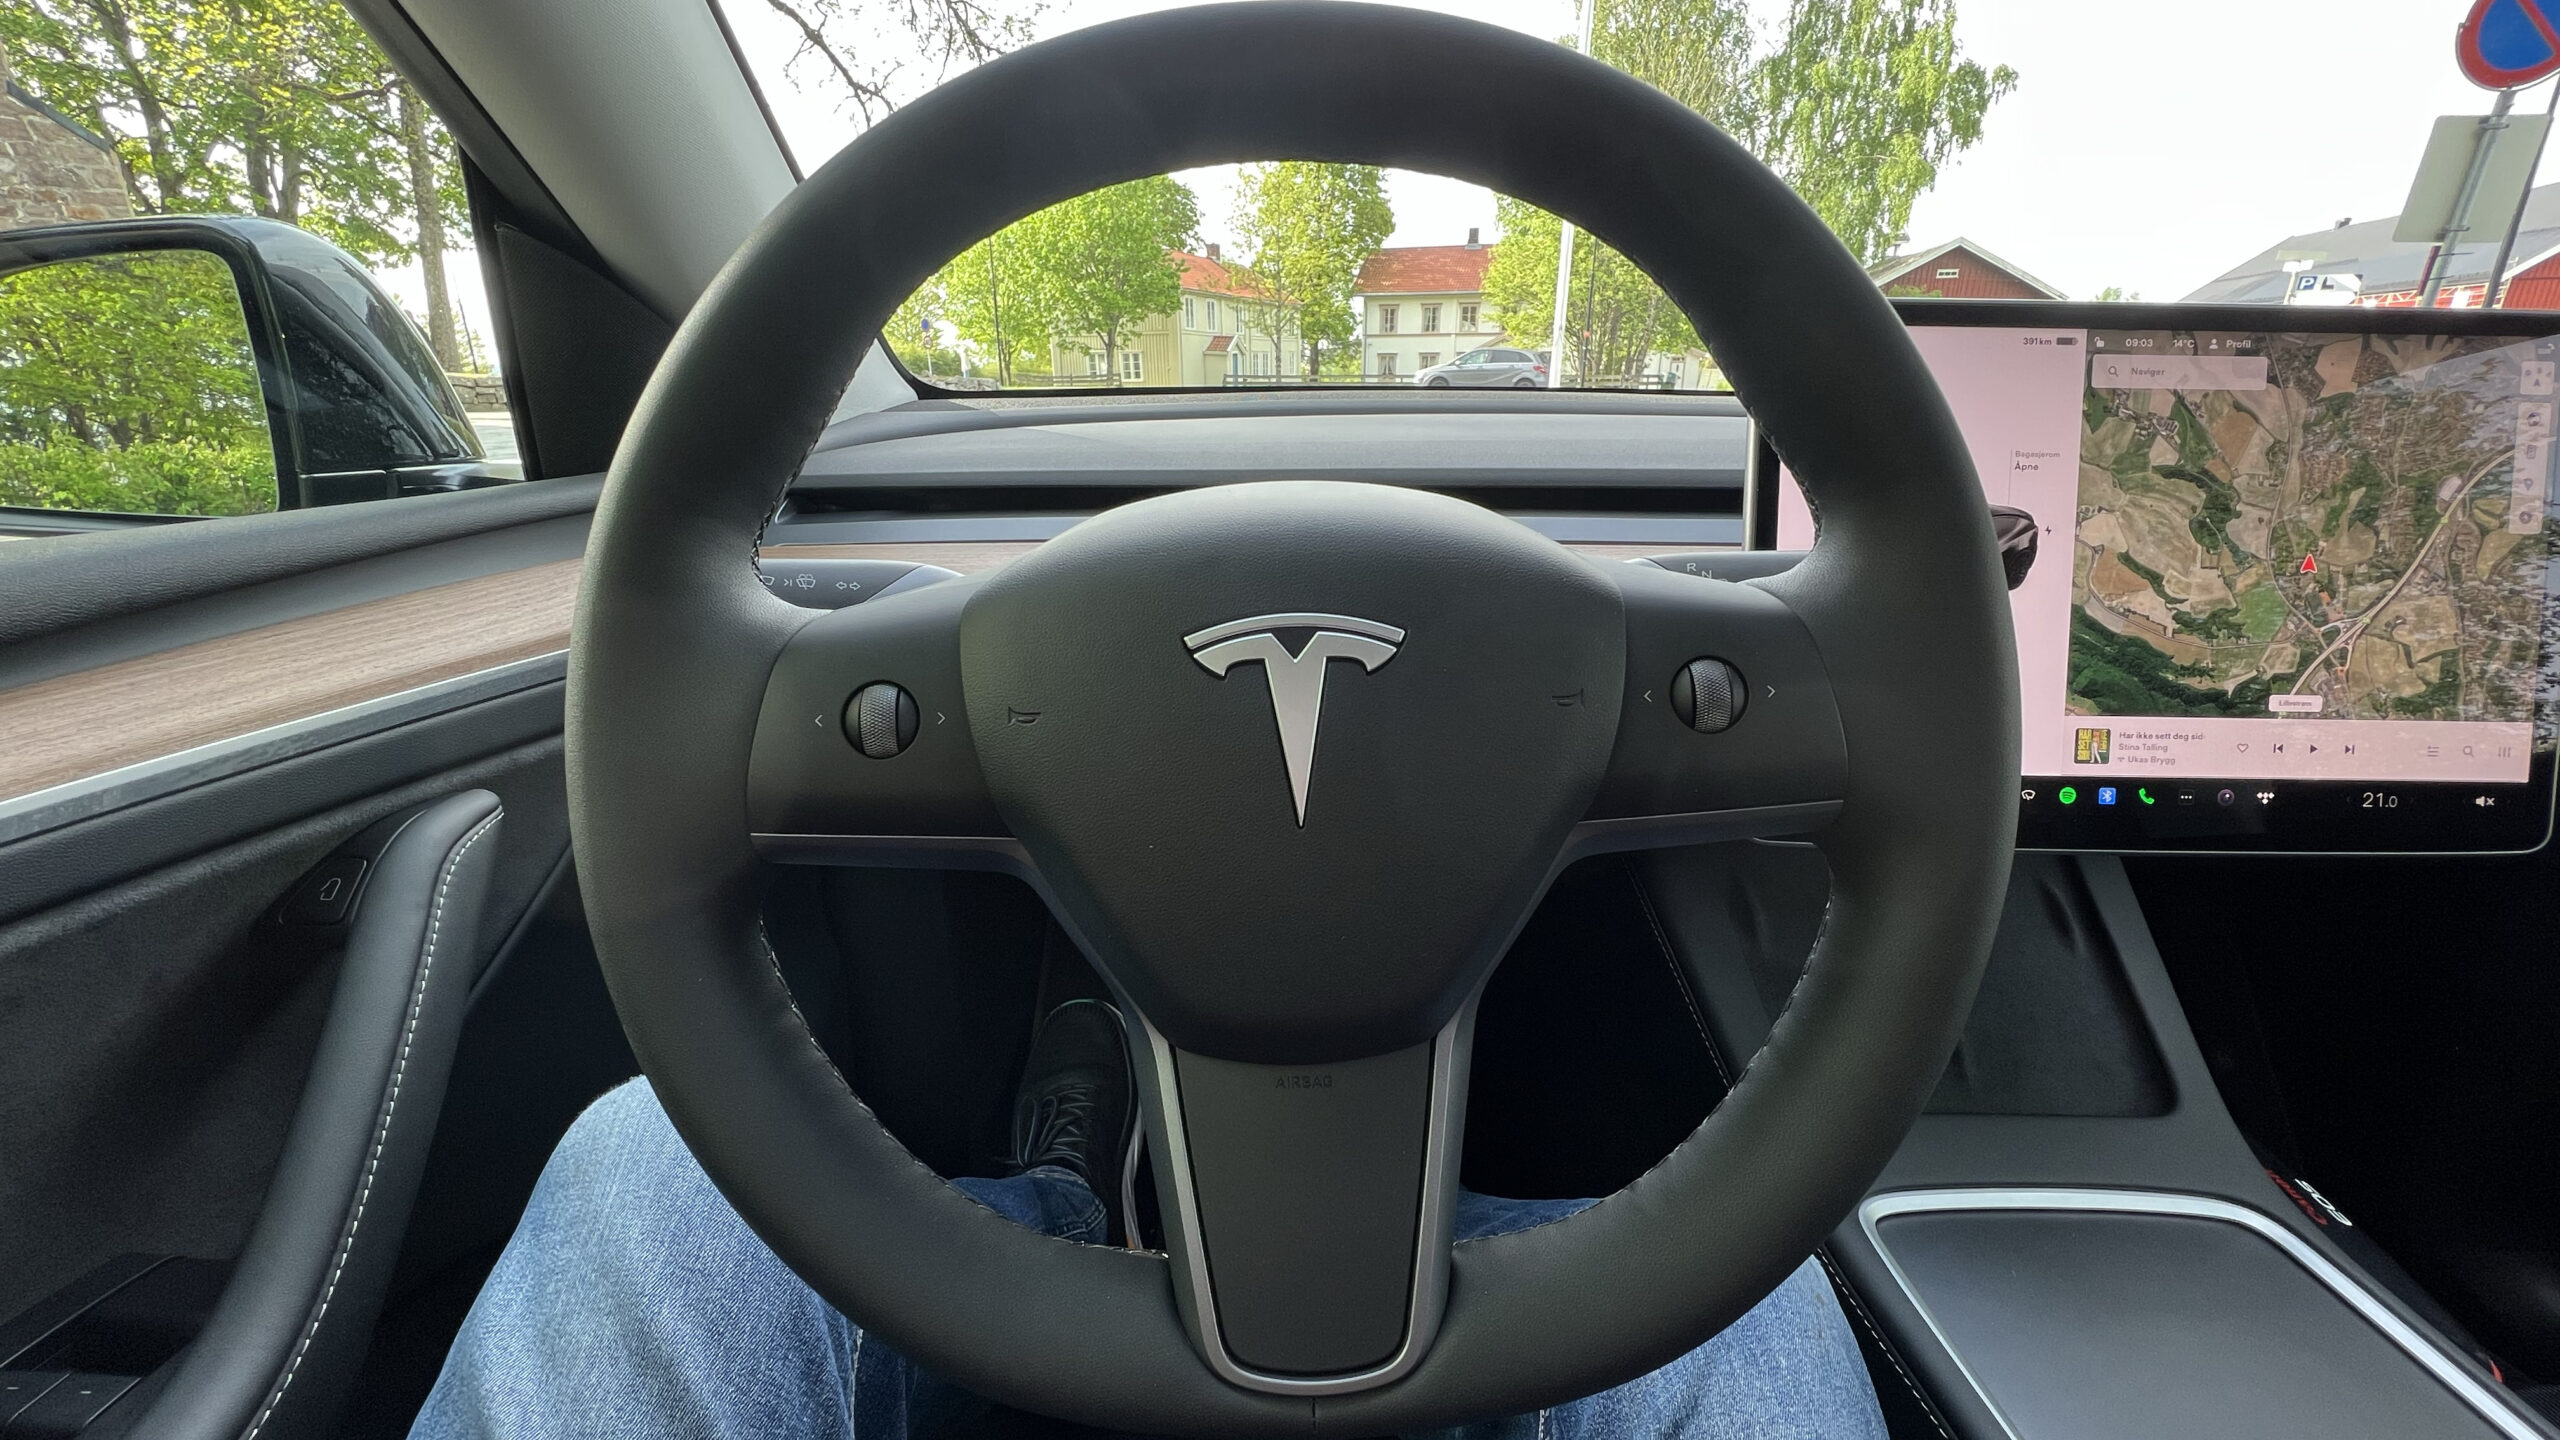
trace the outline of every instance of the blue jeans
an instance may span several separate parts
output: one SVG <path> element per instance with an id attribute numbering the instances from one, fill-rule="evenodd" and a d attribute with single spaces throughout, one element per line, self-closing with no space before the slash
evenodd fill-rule
<path id="1" fill-rule="evenodd" d="M 866 1334 L 813 1292 L 736 1216 L 675 1133 L 644 1079 L 607 1093 L 575 1123 L 549 1161 L 520 1224 L 467 1318 L 412 1432 L 412 1440 L 462 1440 L 466 1437 L 697 1437 L 701 1440 L 889 1440 L 942 1433 L 986 1416 L 990 1403 L 929 1374 Z M 1446 1440 L 1564 1440 L 1568 1437 L 1678 1437 L 1693 1440 L 1883 1440 L 1885 1429 L 1853 1336 L 1819 1269 L 1810 1260 L 1753 1311 L 1681 1360 L 1615 1389 L 1540 1412 L 1441 1431 Z M 957 1180 L 962 1190 L 1018 1223 L 1063 1238 L 1100 1241 L 1106 1228 L 1103 1204 L 1071 1173 L 1047 1168 L 1004 1180 Z M 1513 1201 L 1463 1193 L 1456 1216 L 1461 1237 L 1505 1233 L 1566 1215 L 1590 1201 Z"/>

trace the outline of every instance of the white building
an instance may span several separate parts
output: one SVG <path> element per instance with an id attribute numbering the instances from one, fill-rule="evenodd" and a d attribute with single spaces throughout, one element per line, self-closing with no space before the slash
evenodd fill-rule
<path id="1" fill-rule="evenodd" d="M 1360 318 L 1363 375 L 1408 378 L 1421 370 L 1452 360 L 1469 349 L 1502 342 L 1501 326 L 1491 318 L 1483 296 L 1483 280 L 1493 252 L 1471 228 L 1465 245 L 1387 248 L 1373 252 L 1364 262 L 1355 283 L 1354 306 Z"/>

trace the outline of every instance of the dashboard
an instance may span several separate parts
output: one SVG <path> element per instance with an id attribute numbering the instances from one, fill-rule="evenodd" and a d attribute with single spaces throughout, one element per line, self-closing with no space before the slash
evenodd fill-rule
<path id="1" fill-rule="evenodd" d="M 2560 318 L 2523 312 L 2349 310 L 1897 300 L 1971 445 L 2009 566 L 2021 675 L 2020 845 L 2051 850 L 2282 853 L 2502 852 L 2536 849 L 2551 834 L 2560 637 L 2547 516 Z M 1813 539 L 1813 522 L 1783 466 L 1730 395 L 1346 389 L 926 396 L 831 425 L 763 539 L 767 583 L 803 604 L 834 605 L 1002 563 L 1106 507 L 1169 490 L 1269 477 L 1363 479 L 1431 488 L 1489 505 L 1588 555 L 1739 579 L 1785 569 Z"/>
<path id="2" fill-rule="evenodd" d="M 2527 850 L 2545 841 L 2552 819 L 2554 698 L 2560 690 L 2560 621 L 2549 542 L 2553 420 L 2560 393 L 2560 318 L 2529 313 L 1910 303 L 1903 314 L 1967 438 L 2005 544 L 2019 661 L 2022 752 L 2021 845 L 2058 849 L 2330 852 Z M 1755 537 L 1782 551 L 1810 546 L 1815 522 L 1782 464 L 1764 466 Z"/>

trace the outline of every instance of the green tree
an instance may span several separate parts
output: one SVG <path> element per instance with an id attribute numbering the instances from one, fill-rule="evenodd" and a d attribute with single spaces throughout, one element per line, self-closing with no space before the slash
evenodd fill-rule
<path id="1" fill-rule="evenodd" d="M 228 265 L 203 251 L 169 251 L 58 262 L 0 277 L 0 438 L 39 444 L 60 439 L 102 447 L 168 440 L 266 444 L 264 408 L 241 303 Z"/>
<path id="2" fill-rule="evenodd" d="M 889 322 L 888 343 L 913 370 L 922 368 L 925 318 L 950 327 L 1002 384 L 1050 371 L 1054 346 L 1103 353 L 1108 371 L 1117 374 L 1119 341 L 1129 326 L 1179 305 L 1181 267 L 1171 252 L 1190 244 L 1197 221 L 1197 201 L 1181 182 L 1159 177 L 1089 193 L 1025 218 L 964 251 L 909 297 Z"/>
<path id="3" fill-rule="evenodd" d="M 1263 298 L 1248 304 L 1257 316 L 1256 326 L 1280 343 L 1283 373 L 1298 373 L 1292 352 L 1302 349 L 1307 373 L 1319 372 L 1328 346 L 1348 346 L 1355 326 L 1351 297 L 1361 263 L 1393 233 L 1394 217 L 1378 167 L 1298 161 L 1247 166 L 1238 177 L 1233 222 L 1245 252 L 1245 282 Z"/>
<path id="4" fill-rule="evenodd" d="M 1683 102 L 1737 138 L 1792 184 L 1861 260 L 1873 262 L 1901 241 L 1912 205 L 1934 182 L 1940 165 L 1980 139 L 1984 114 L 2016 81 L 2007 66 L 1989 70 L 1961 55 L 1954 0 L 1793 0 L 1774 46 L 1760 47 L 1745 0 L 1597 0 L 1593 55 Z M 1685 318 L 1623 255 L 1578 232 L 1566 360 L 1581 384 L 1635 383 L 1643 372 L 1647 350 L 1675 350 L 1698 343 Z M 1525 204 L 1500 207 L 1503 237 L 1487 275 L 1487 297 L 1514 343 L 1542 347 L 1550 337 L 1561 226 Z"/>
<path id="5" fill-rule="evenodd" d="M 1015 231 L 1010 229 L 975 245 L 948 264 L 902 305 L 891 320 L 888 335 L 890 346 L 911 369 L 924 369 L 925 319 L 950 327 L 966 345 L 983 371 L 1010 385 L 1017 374 L 1045 373 L 1050 369 L 1052 336 L 1023 247 L 1015 242 Z"/>
<path id="6" fill-rule="evenodd" d="M 1737 135 L 1748 136 L 1755 127 L 1760 97 L 1755 80 L 1755 38 L 1746 0 L 1604 0 L 1593 27 L 1592 52 L 1596 58 L 1658 89 Z"/>
<path id="7" fill-rule="evenodd" d="M 1743 130 L 1758 154 L 1791 183 L 1859 259 L 1872 264 L 1901 243 L 1912 206 L 1935 182 L 1940 166 L 1980 140 L 1985 114 L 2016 85 L 2016 73 L 2005 65 L 1990 69 L 1963 56 L 1958 40 L 1956 0 L 1792 0 L 1778 47 L 1754 66 L 1752 123 Z"/>
<path id="8" fill-rule="evenodd" d="M 230 514 L 274 508 L 277 496 L 274 462 L 249 334 L 231 272 L 223 262 L 202 252 L 170 251 L 54 263 L 0 278 L 0 503 L 86 510 L 188 514 Z"/>
<path id="9" fill-rule="evenodd" d="M 460 169 L 448 134 L 337 0 L 21 0 L 0 9 L 0 38 L 32 90 L 111 140 L 123 160 L 135 209 L 144 213 L 248 213 L 303 226 L 375 264 L 418 258 L 427 279 L 429 337 L 440 360 L 453 367 L 461 358 L 443 267 L 449 217 L 462 209 Z"/>
<path id="10" fill-rule="evenodd" d="M 1118 375 L 1121 343 L 1127 332 L 1148 317 L 1172 312 L 1180 302 L 1181 265 L 1173 253 L 1194 243 L 1199 219 L 1196 195 L 1172 176 L 1155 176 L 1090 192 L 1031 215 L 995 237 L 1006 260 L 997 270 L 1018 274 L 1021 290 L 1005 287 L 1000 298 L 1008 328 L 1020 323 L 1074 350 L 1089 351 L 1099 342 L 1108 374 Z"/>
<path id="11" fill-rule="evenodd" d="M 884 341 L 911 372 L 945 382 L 962 375 L 976 360 L 985 364 L 989 374 L 1000 374 L 992 342 L 976 342 L 961 334 L 957 340 L 969 343 L 965 351 L 955 341 L 951 299 L 938 281 L 921 288 L 896 311 L 884 332 Z"/>
<path id="12" fill-rule="evenodd" d="M 1566 331 L 1566 373 L 1584 386 L 1633 386 L 1643 383 L 1651 354 L 1693 348 L 1699 343 L 1685 315 L 1635 263 L 1588 235 L 1578 233 Z M 1554 285 L 1561 230 L 1559 218 L 1524 202 L 1502 196 L 1496 203 L 1502 237 L 1486 270 L 1485 294 L 1514 344 L 1543 349 L 1552 335 Z"/>
<path id="13" fill-rule="evenodd" d="M 934 373 L 950 368 L 937 363 L 946 352 L 941 337 L 942 296 L 929 284 L 912 294 L 894 313 L 883 332 L 883 339 L 895 355 L 912 371 Z"/>
<path id="14" fill-rule="evenodd" d="M 2108 303 L 2140 301 L 2139 291 L 2130 291 L 2119 285 L 2111 285 L 2104 288 L 2093 297 L 2097 302 Z"/>

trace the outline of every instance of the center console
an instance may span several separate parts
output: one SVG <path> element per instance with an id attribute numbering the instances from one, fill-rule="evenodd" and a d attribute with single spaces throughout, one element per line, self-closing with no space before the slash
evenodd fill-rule
<path id="1" fill-rule="evenodd" d="M 2320 1198 L 2267 1170 L 2224 1109 L 2118 859 L 2106 856 L 2022 854 L 1980 1000 L 1937 1095 L 1857 1212 L 1833 1233 L 1823 1257 L 1849 1293 L 1852 1322 L 1875 1352 L 1880 1399 L 1912 1416 L 1911 1432 L 1972 1440 L 2156 1440 L 2160 1437 L 2319 1437 L 2323 1440 L 2534 1440 L 2558 1435 L 2465 1346 L 2457 1328 Z M 1721 1054 L 1744 1057 L 1759 1049 L 1820 924 L 1825 862 L 1809 847 L 1734 845 L 1646 857 L 1646 884 Z"/>
<path id="2" fill-rule="evenodd" d="M 2560 356 L 2548 315 L 1900 301 L 1899 306 L 1974 452 L 2011 588 L 2021 687 L 2020 850 L 2008 905 L 1975 1011 L 1929 1111 L 1825 1253 L 1895 1405 L 1921 1412 L 1908 1429 L 1972 1440 L 2149 1440 L 2163 1436 L 2522 1439 L 2560 1434 L 2506 1386 L 2460 1328 L 2314 1188 L 2270 1171 L 2225 1109 L 2116 853 L 2488 853 L 2537 849 L 2551 835 L 2560 584 L 2550 560 L 2549 509 Z M 1722 1052 L 1751 1055 L 1783 1007 L 1819 924 L 1827 876 L 1818 850 L 1762 844 L 1647 857 L 1648 882 Z M 1710 557 L 1739 576 L 1783 567 L 1817 540 L 1815 520 L 1776 454 L 1761 450 L 1749 491 L 1751 555 Z"/>
<path id="3" fill-rule="evenodd" d="M 2104 1189 L 1985 1188 L 1901 1190 L 1871 1196 L 1858 1213 L 1862 1233 L 1936 1343 L 2011 1436 L 2247 1435 L 2492 1437 L 2533 1435 L 2493 1388 L 2466 1371 L 2444 1347 L 2394 1313 L 2373 1288 L 2258 1209 L 2198 1194 Z"/>

